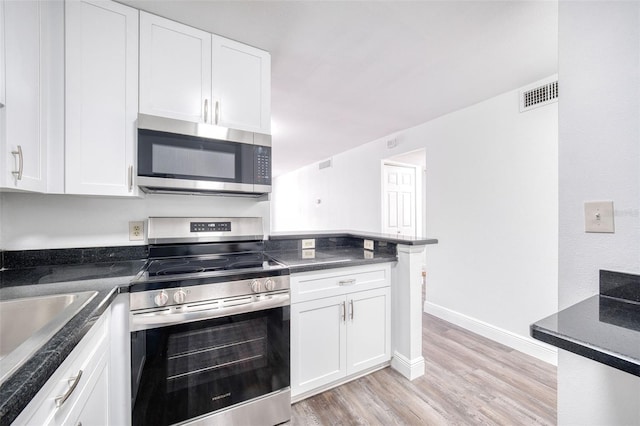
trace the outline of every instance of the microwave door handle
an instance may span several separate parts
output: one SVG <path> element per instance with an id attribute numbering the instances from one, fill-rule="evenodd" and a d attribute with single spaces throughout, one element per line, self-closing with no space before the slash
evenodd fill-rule
<path id="1" fill-rule="evenodd" d="M 206 99 L 204 101 L 204 122 L 207 123 L 208 121 L 208 116 L 209 114 L 208 109 L 208 105 L 209 101 L 210 100 Z"/>

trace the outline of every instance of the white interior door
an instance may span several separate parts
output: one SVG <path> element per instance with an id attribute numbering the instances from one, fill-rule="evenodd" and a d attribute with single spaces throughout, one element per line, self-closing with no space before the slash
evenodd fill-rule
<path id="1" fill-rule="evenodd" d="M 384 164 L 383 169 L 383 221 L 382 232 L 388 234 L 396 234 L 406 236 L 416 236 L 416 168 L 412 166 L 407 166 Z"/>

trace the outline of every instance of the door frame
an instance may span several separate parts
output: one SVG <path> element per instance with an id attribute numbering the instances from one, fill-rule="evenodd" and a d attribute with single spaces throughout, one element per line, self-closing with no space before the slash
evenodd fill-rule
<path id="1" fill-rule="evenodd" d="M 380 180 L 381 184 L 380 193 L 380 229 L 383 234 L 386 213 L 384 208 L 385 188 L 385 166 L 391 166 L 411 168 L 415 169 L 415 206 L 416 236 L 422 236 L 424 232 L 424 218 L 423 195 L 423 182 L 425 175 L 425 171 L 422 166 L 418 165 L 399 162 L 388 159 L 381 160 L 381 175 Z"/>

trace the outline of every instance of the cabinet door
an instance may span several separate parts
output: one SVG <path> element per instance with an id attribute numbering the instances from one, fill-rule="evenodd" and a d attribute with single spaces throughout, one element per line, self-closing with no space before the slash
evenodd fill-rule
<path id="1" fill-rule="evenodd" d="M 291 305 L 291 385 L 293 397 L 344 377 L 346 373 L 346 325 L 345 321 L 346 309 L 345 297 L 341 296 L 310 301 Z"/>
<path id="2" fill-rule="evenodd" d="M 65 420 L 60 423 L 62 425 L 105 426 L 111 424 L 109 414 L 110 403 L 109 394 L 109 371 L 108 354 L 104 353 L 101 357 L 92 376 L 81 397 L 75 405 Z"/>
<path id="3" fill-rule="evenodd" d="M 102 389 L 109 387 L 108 380 L 109 376 L 102 371 L 109 369 L 109 330 L 110 312 L 108 309 L 98 320 L 63 362 L 15 420 L 13 425 L 78 425 L 71 420 L 77 418 L 91 399 L 91 405 L 101 404 L 108 408 L 109 402 L 102 394 L 102 390 L 95 390 L 98 386 Z M 56 402 L 57 398 L 65 395 L 69 396 L 59 406 Z M 97 424 L 108 425 L 109 421 Z M 99 418 L 103 414 L 95 413 Z"/>
<path id="4" fill-rule="evenodd" d="M 111 1 L 71 0 L 66 3 L 66 119 L 65 192 L 74 194 L 117 195 L 134 195 L 134 157 L 137 110 L 138 40 L 138 10 Z"/>
<path id="5" fill-rule="evenodd" d="M 191 27 L 144 12 L 140 12 L 140 113 L 197 122 L 208 122 L 211 112 L 211 34 Z"/>
<path id="6" fill-rule="evenodd" d="M 2 147 L 2 176 L 0 180 L 3 187 L 42 192 L 46 192 L 47 160 L 45 95 L 45 89 L 42 84 L 44 78 L 41 60 L 45 53 L 43 47 L 44 42 L 43 25 L 46 18 L 47 2 L 31 1 L 6 1 L 4 5 L 4 21 L 6 81 L 5 94 L 5 129 Z"/>
<path id="7" fill-rule="evenodd" d="M 347 374 L 349 375 L 380 364 L 390 360 L 390 287 L 348 294 L 347 299 L 348 306 L 347 329 Z"/>
<path id="8" fill-rule="evenodd" d="M 270 56 L 268 52 L 214 35 L 212 39 L 212 90 L 214 102 L 212 113 L 212 121 L 216 124 L 227 127 L 263 133 L 270 134 Z"/>

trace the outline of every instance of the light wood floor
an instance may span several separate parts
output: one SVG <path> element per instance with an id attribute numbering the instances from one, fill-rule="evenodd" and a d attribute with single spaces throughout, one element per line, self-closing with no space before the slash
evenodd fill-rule
<path id="1" fill-rule="evenodd" d="M 423 314 L 423 353 L 426 363 L 426 375 L 410 382 L 389 367 L 293 405 L 291 425 L 483 425 L 556 425 L 556 368 L 543 362 L 432 316 Z"/>

